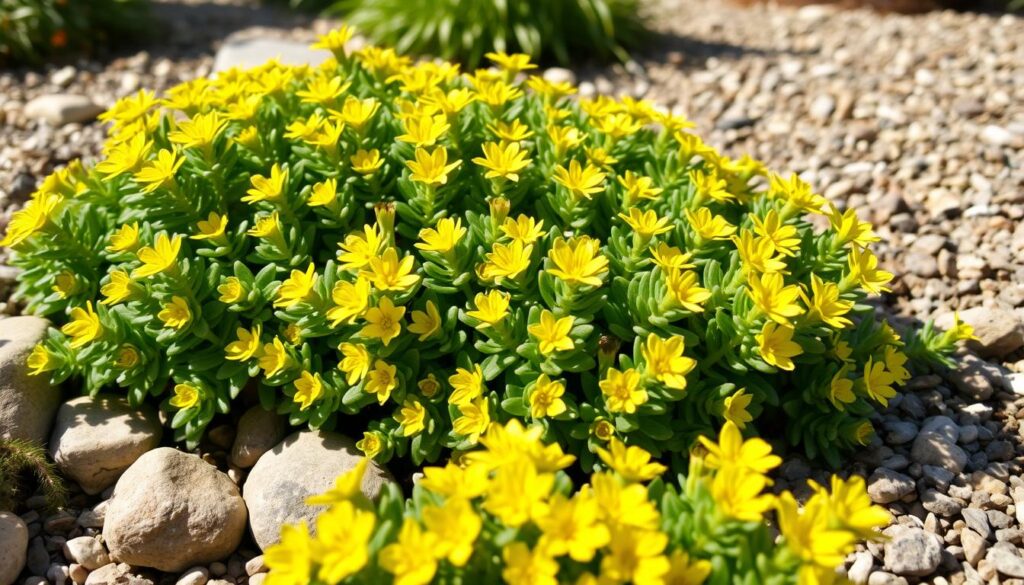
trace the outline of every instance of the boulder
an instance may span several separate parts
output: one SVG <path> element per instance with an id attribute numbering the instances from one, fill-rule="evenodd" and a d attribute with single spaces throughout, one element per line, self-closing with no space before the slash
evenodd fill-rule
<path id="1" fill-rule="evenodd" d="M 332 57 L 331 53 L 325 50 L 310 49 L 309 43 L 254 35 L 249 31 L 241 31 L 226 38 L 215 56 L 214 71 L 224 71 L 235 67 L 249 68 L 261 65 L 271 59 L 275 59 L 284 65 L 318 65 Z"/>
<path id="2" fill-rule="evenodd" d="M 244 486 L 243 494 L 249 510 L 250 527 L 256 542 L 263 550 L 279 541 L 281 526 L 306 521 L 310 526 L 324 508 L 305 505 L 308 497 L 326 492 L 333 487 L 338 476 L 352 469 L 363 457 L 351 439 L 342 435 L 328 432 L 301 431 L 291 435 L 261 457 L 251 471 Z M 363 479 L 362 490 L 369 498 L 377 498 L 386 483 L 394 481 L 386 469 L 371 463 Z"/>
<path id="3" fill-rule="evenodd" d="M 284 437 L 286 429 L 285 419 L 279 415 L 256 406 L 249 409 L 240 419 L 231 453 L 231 463 L 240 469 L 247 469 L 255 465 L 261 456 L 280 442 Z"/>
<path id="4" fill-rule="evenodd" d="M 26 360 L 36 344 L 43 340 L 50 325 L 49 321 L 33 316 L 20 316 L 0 320 L 0 438 L 28 439 L 42 445 L 47 440 L 55 412 L 59 404 L 60 396 L 59 389 L 51 384 L 46 374 L 31 376 Z"/>
<path id="5" fill-rule="evenodd" d="M 970 340 L 967 345 L 982 357 L 987 358 L 992 357 L 996 358 L 1003 357 L 1024 346 L 1024 325 L 1018 315 L 1011 310 L 994 307 L 974 307 L 959 313 L 961 320 L 974 328 L 974 333 L 978 340 Z M 953 314 L 946 314 L 936 319 L 936 325 L 942 328 L 950 328 L 953 323 Z"/>
<path id="6" fill-rule="evenodd" d="M 25 565 L 29 540 L 29 533 L 27 527 L 20 517 L 8 512 L 0 512 L 0 585 L 11 585 L 16 582 Z"/>
<path id="7" fill-rule="evenodd" d="M 150 567 L 166 572 L 180 572 L 191 567 L 207 564 L 227 557 L 237 548 L 244 535 L 246 520 L 246 508 L 235 484 L 224 474 L 198 457 L 169 448 L 159 448 L 142 455 L 118 480 L 106 512 L 103 535 L 111 557 L 133 566 Z"/>
<path id="8" fill-rule="evenodd" d="M 155 412 L 148 407 L 133 410 L 125 399 L 100 395 L 95 398 L 79 397 L 65 403 L 59 408 L 50 444 L 50 453 L 60 470 L 79 484 L 88 495 L 98 494 L 115 483 L 119 476 L 141 456 L 159 445 L 163 429 Z"/>
<path id="9" fill-rule="evenodd" d="M 53 126 L 61 126 L 72 123 L 80 123 L 91 121 L 104 111 L 103 107 L 98 105 L 86 96 L 71 94 L 50 94 L 36 97 L 25 105 L 24 112 L 27 117 L 46 121 Z"/>

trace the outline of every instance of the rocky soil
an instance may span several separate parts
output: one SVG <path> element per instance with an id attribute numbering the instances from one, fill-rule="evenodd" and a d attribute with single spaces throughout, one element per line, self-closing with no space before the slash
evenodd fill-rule
<path id="1" fill-rule="evenodd" d="M 878 307 L 909 328 L 929 319 L 949 320 L 954 309 L 976 327 L 981 341 L 960 356 L 955 370 L 919 376 L 877 417 L 878 439 L 849 468 L 867 478 L 871 498 L 895 514 L 888 543 L 866 547 L 847 560 L 848 577 L 857 584 L 1024 583 L 1024 481 L 1022 477 L 1024 398 L 1024 19 L 1011 15 L 945 12 L 906 16 L 816 6 L 794 9 L 765 6 L 739 8 L 714 0 L 663 0 L 652 8 L 657 35 L 631 65 L 549 72 L 581 81 L 581 94 L 622 93 L 646 98 L 689 115 L 707 141 L 738 157 L 747 152 L 773 169 L 799 172 L 830 198 L 871 220 L 882 239 L 875 249 L 898 279 Z M 270 27 L 271 36 L 300 37 L 328 23 L 301 21 L 238 1 L 162 3 L 158 14 L 168 22 L 167 40 L 142 51 L 39 69 L 0 72 L 0 225 L 51 169 L 79 156 L 95 157 L 103 135 L 93 110 L 141 87 L 162 90 L 192 76 L 209 74 L 226 35 L 253 26 Z M 224 559 L 158 572 L 112 563 L 106 527 L 112 492 L 92 470 L 64 470 L 79 481 L 70 510 L 47 514 L 39 497 L 29 499 L 19 521 L 0 516 L 0 538 L 29 538 L 28 567 L 19 578 L 26 583 L 180 582 L 185 584 L 262 582 L 258 545 L 246 535 L 239 549 Z M 214 429 L 195 457 L 214 464 L 234 485 L 243 484 L 247 471 L 285 431 L 249 414 Z M 824 483 L 829 470 L 816 469 L 798 457 L 790 457 L 780 471 L 776 487 L 800 490 L 808 476 Z M 161 441 L 123 412 L 116 426 L 144 434 L 123 439 L 133 448 Z M 225 493 L 224 508 L 209 512 L 223 526 L 233 517 L 231 487 L 209 476 Z M 35 99 L 51 94 L 81 96 L 77 105 L 69 101 L 31 104 Z M 0 265 L 0 289 L 9 287 L 11 273 Z M 252 428 L 270 428 L 273 436 L 252 436 Z M 160 463 L 192 469 L 192 460 Z"/>

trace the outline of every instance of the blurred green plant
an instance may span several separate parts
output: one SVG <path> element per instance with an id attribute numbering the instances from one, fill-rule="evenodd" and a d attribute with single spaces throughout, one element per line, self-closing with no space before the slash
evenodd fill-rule
<path id="1" fill-rule="evenodd" d="M 36 63 L 55 54 L 86 51 L 139 34 L 146 24 L 149 6 L 147 0 L 0 0 L 0 63 L 28 62 Z"/>
<path id="2" fill-rule="evenodd" d="M 625 48 L 634 44 L 644 29 L 638 12 L 639 0 L 339 0 L 327 12 L 344 17 L 349 24 L 361 30 L 375 41 L 392 46 L 402 53 L 429 54 L 458 61 L 475 68 L 487 52 L 498 51 L 525 53 L 538 60 L 553 60 L 567 65 L 573 56 L 605 60 L 616 58 L 625 61 L 628 57 Z M 308 4 L 317 0 L 289 0 L 293 3 Z"/>
<path id="3" fill-rule="evenodd" d="M 45 450 L 32 442 L 16 439 L 0 439 L 0 510 L 13 510 L 16 502 L 24 499 L 23 494 L 25 476 L 30 474 L 34 476 L 50 508 L 55 509 L 66 502 L 66 489 L 54 466 L 47 460 Z"/>

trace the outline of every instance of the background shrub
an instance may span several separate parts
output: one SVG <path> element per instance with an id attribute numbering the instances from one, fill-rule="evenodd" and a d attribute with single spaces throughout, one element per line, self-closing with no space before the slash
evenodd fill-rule
<path id="1" fill-rule="evenodd" d="M 474 68 L 489 51 L 522 52 L 536 59 L 552 59 L 567 65 L 572 57 L 583 59 L 627 59 L 625 48 L 635 43 L 642 30 L 638 0 L 339 0 L 328 11 L 340 15 L 350 24 L 364 32 L 375 41 L 395 48 L 400 52 L 433 55 L 456 60 Z"/>
<path id="2" fill-rule="evenodd" d="M 146 24 L 148 1 L 142 0 L 0 0 L 0 62 L 33 62 L 58 53 L 88 51 L 123 40 L 127 36 L 137 35 Z"/>

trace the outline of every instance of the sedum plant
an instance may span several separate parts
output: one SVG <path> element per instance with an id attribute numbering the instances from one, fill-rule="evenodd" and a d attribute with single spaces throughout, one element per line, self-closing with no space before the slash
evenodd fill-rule
<path id="1" fill-rule="evenodd" d="M 624 48 L 634 43 L 643 32 L 637 0 L 337 0 L 327 11 L 341 16 L 374 40 L 403 52 L 433 55 L 461 62 L 475 68 L 489 51 L 525 53 L 535 59 L 553 59 L 567 66 L 573 57 L 592 59 L 627 61 L 628 55 Z"/>
<path id="2" fill-rule="evenodd" d="M 0 62 L 35 62 L 45 57 L 61 53 L 73 53 L 92 49 L 140 32 L 147 23 L 148 3 L 144 0 L 0 0 Z"/>
<path id="3" fill-rule="evenodd" d="M 466 452 L 459 462 L 425 469 L 409 500 L 392 484 L 376 503 L 370 502 L 359 490 L 367 459 L 337 480 L 336 487 L 308 503 L 328 506 L 315 522 L 316 536 L 304 525 L 283 527 L 281 542 L 265 551 L 269 585 L 360 583 L 418 585 L 429 583 L 592 584 L 825 584 L 844 582 L 835 571 L 860 540 L 881 538 L 877 530 L 889 524 L 890 513 L 870 502 L 863 478 L 832 478 L 831 491 L 809 480 L 810 496 L 801 508 L 790 492 L 764 493 L 771 482 L 765 475 L 782 461 L 762 439 L 744 440 L 736 424 L 726 423 L 717 442 L 701 437 L 702 449 L 691 459 L 688 475 L 673 482 L 647 452 L 614 439 L 599 453 L 603 463 L 577 491 L 565 470 L 574 460 L 556 444 L 543 444 L 541 426 L 524 427 L 515 419 L 503 426 L 494 422 L 480 441 L 484 448 Z M 777 529 L 774 533 L 763 520 L 774 512 Z"/>
<path id="4" fill-rule="evenodd" d="M 348 28 L 320 39 L 336 58 L 316 67 L 263 66 L 190 81 L 158 98 L 145 90 L 122 100 L 102 117 L 112 125 L 103 160 L 90 168 L 76 163 L 51 175 L 12 220 L 2 244 L 14 248 L 13 264 L 22 268 L 16 293 L 33 313 L 51 316 L 59 326 L 30 356 L 32 370 L 53 380 L 81 379 L 87 393 L 119 386 L 133 404 L 151 400 L 169 413 L 178 439 L 194 444 L 215 415 L 228 412 L 245 388 L 295 424 L 361 434 L 360 449 L 382 463 L 397 455 L 418 464 L 472 448 L 491 423 L 519 419 L 536 425 L 588 469 L 611 437 L 641 447 L 680 470 L 695 439 L 731 421 L 741 429 L 777 437 L 836 462 L 839 452 L 871 441 L 873 405 L 886 404 L 910 373 L 903 340 L 862 301 L 890 280 L 868 247 L 876 238 L 867 224 L 831 205 L 795 175 L 784 179 L 749 157 L 727 158 L 689 132 L 689 121 L 634 99 L 573 99 L 574 87 L 526 74 L 534 67 L 524 55 L 491 54 L 496 68 L 464 73 L 449 63 L 411 60 L 375 45 L 347 52 Z M 912 344 L 919 361 L 947 356 L 967 328 Z"/>

